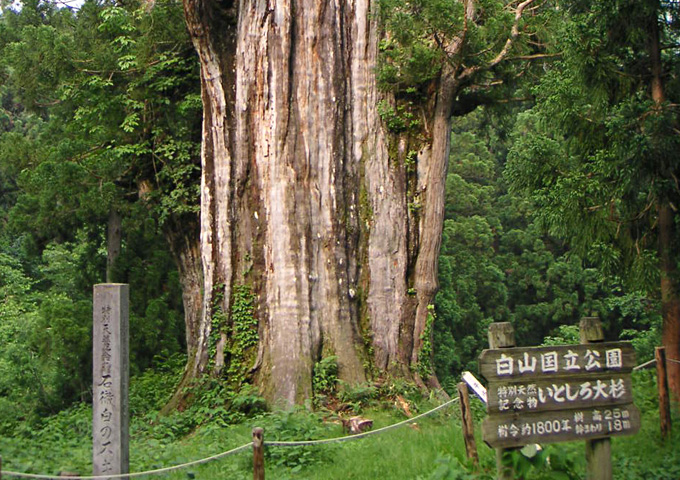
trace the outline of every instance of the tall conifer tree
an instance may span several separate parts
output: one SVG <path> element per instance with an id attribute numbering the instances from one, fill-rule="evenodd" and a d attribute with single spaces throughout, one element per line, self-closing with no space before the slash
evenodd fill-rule
<path id="1" fill-rule="evenodd" d="M 677 209 L 680 204 L 680 189 L 678 181 L 680 141 L 677 106 L 680 99 L 677 22 L 679 12 L 677 2 L 623 0 L 568 2 L 562 6 L 568 20 L 559 34 L 564 58 L 550 70 L 536 89 L 537 105 L 521 122 L 508 173 L 516 188 L 529 192 L 541 207 L 540 215 L 545 226 L 553 233 L 570 239 L 574 247 L 614 275 L 618 275 L 651 292 L 660 299 L 663 318 L 663 341 L 670 359 L 680 360 L 680 302 L 677 273 L 678 257 Z M 672 363 L 668 366 L 670 387 L 676 399 L 680 400 L 680 364 Z"/>

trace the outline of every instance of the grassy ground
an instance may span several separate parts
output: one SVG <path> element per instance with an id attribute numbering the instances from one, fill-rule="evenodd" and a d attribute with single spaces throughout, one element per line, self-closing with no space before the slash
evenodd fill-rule
<path id="1" fill-rule="evenodd" d="M 455 404 L 420 421 L 414 426 L 405 426 L 359 440 L 313 447 L 267 447 L 266 462 L 267 479 L 442 479 L 493 478 L 495 473 L 494 452 L 483 443 L 478 431 L 477 438 L 481 466 L 475 469 L 466 461 L 458 416 L 459 406 Z M 213 455 L 251 442 L 252 427 L 259 426 L 265 428 L 265 440 L 301 440 L 338 437 L 343 435 L 341 426 L 316 414 L 301 411 L 260 414 L 234 424 L 210 422 L 195 430 L 186 413 L 160 418 L 148 414 L 132 420 L 130 471 L 141 471 L 174 465 Z M 88 475 L 91 471 L 90 407 L 82 405 L 47 420 L 43 426 L 0 438 L 0 452 L 5 470 L 56 475 L 62 470 Z M 680 475 L 680 419 L 676 414 L 675 435 L 665 443 L 659 439 L 658 415 L 653 374 L 644 372 L 635 375 L 636 403 L 643 413 L 641 430 L 636 436 L 612 439 L 613 464 L 616 479 L 679 479 Z M 530 461 L 518 453 L 514 455 L 518 473 L 529 479 L 583 478 L 585 470 L 584 449 L 582 442 L 548 446 L 542 454 Z M 252 452 L 248 449 L 231 456 L 168 474 L 143 477 L 170 479 L 252 479 Z M 404 414 L 389 404 L 377 404 L 364 410 L 363 415 L 374 420 L 374 429 L 404 420 Z M 482 405 L 474 399 L 473 408 L 478 426 L 484 414 Z M 434 405 L 425 401 L 419 407 L 421 413 Z"/>

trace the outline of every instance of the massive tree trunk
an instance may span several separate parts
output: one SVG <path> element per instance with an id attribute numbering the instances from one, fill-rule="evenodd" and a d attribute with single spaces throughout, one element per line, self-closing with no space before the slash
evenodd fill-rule
<path id="1" fill-rule="evenodd" d="M 437 94 L 423 110 L 425 139 L 416 144 L 387 132 L 376 109 L 382 94 L 378 93 L 375 75 L 378 33 L 371 0 L 310 0 L 219 2 L 184 0 L 187 24 L 201 62 L 203 117 L 201 247 L 204 275 L 203 313 L 194 357 L 190 361 L 196 375 L 227 371 L 222 367 L 243 359 L 232 358 L 234 291 L 244 285 L 256 296 L 259 344 L 248 354 L 248 372 L 268 399 L 288 406 L 311 396 L 313 364 L 327 354 L 338 357 L 339 377 L 351 385 L 375 376 L 393 375 L 424 382 L 416 372 L 427 329 L 430 304 L 437 289 L 437 262 L 443 218 L 444 184 L 448 155 L 451 106 L 456 93 L 451 77 L 442 76 Z M 404 158 L 417 148 L 417 178 L 406 168 Z M 417 199 L 418 209 L 409 207 Z"/>
<path id="2" fill-rule="evenodd" d="M 375 0 L 270 0 L 232 1 L 184 0 L 186 22 L 201 63 L 203 110 L 201 248 L 204 276 L 203 312 L 194 359 L 190 360 L 195 375 L 246 372 L 269 400 L 288 406 L 311 396 L 313 364 L 326 355 L 337 356 L 340 379 L 352 385 L 380 376 L 396 376 L 437 387 L 437 382 L 429 367 L 431 351 L 431 304 L 437 289 L 437 266 L 443 220 L 444 188 L 449 151 L 450 115 L 460 86 L 483 68 L 492 68 L 506 56 L 519 33 L 518 23 L 523 12 L 534 0 L 526 0 L 517 7 L 512 31 L 502 50 L 488 65 L 462 66 L 461 59 L 467 25 L 477 17 L 473 2 L 465 2 L 466 21 L 461 26 L 461 36 L 444 46 L 450 61 L 431 85 L 432 96 L 415 112 L 421 120 L 418 134 L 390 132 L 377 109 L 396 100 L 378 91 L 376 77 L 379 34 Z M 237 345 L 245 310 L 239 306 L 245 289 L 255 297 L 258 341 L 244 349 Z"/>

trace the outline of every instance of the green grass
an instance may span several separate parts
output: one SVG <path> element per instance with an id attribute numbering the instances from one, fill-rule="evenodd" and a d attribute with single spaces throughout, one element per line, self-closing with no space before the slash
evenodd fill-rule
<path id="1" fill-rule="evenodd" d="M 479 431 L 476 437 L 482 466 L 476 469 L 466 460 L 458 416 L 459 406 L 454 404 L 448 408 L 418 421 L 416 426 L 405 426 L 358 440 L 311 447 L 266 447 L 266 478 L 281 480 L 290 479 L 461 479 L 470 478 L 489 479 L 495 476 L 495 453 L 483 443 Z M 196 430 L 188 412 L 158 418 L 152 411 L 132 419 L 130 470 L 135 472 L 175 465 L 210 456 L 251 442 L 252 427 L 259 426 L 265 428 L 265 441 L 332 438 L 344 435 L 341 426 L 317 414 L 301 411 L 265 413 L 228 425 L 223 422 L 209 422 Z M 91 409 L 86 405 L 80 405 L 46 420 L 40 425 L 0 438 L 0 450 L 4 469 L 29 473 L 56 474 L 61 471 L 79 472 L 86 475 L 91 473 Z M 664 443 L 659 439 L 659 424 L 654 377 L 649 371 L 635 374 L 636 403 L 642 412 L 642 429 L 637 435 L 612 439 L 614 478 L 622 480 L 642 479 L 677 480 L 680 476 L 680 419 L 675 415 L 675 432 L 671 440 Z M 516 452 L 514 459 L 527 479 L 583 478 L 585 470 L 583 442 L 549 445 L 544 454 L 534 460 L 535 465 Z M 168 479 L 252 479 L 252 453 L 248 449 L 232 456 L 167 474 L 142 477 Z M 405 415 L 386 403 L 363 412 L 363 416 L 374 420 L 374 429 L 401 421 Z M 476 425 L 480 425 L 484 412 L 480 402 L 473 400 Z M 428 410 L 432 405 L 425 401 L 419 406 L 420 412 Z"/>

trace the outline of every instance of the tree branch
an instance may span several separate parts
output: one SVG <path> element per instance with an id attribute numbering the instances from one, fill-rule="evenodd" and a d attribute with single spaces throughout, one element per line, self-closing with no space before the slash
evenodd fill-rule
<path id="1" fill-rule="evenodd" d="M 514 61 L 518 60 L 522 61 L 527 60 L 531 60 L 551 58 L 557 58 L 562 56 L 562 53 L 554 53 L 550 54 L 546 53 L 546 54 L 521 55 L 520 56 L 508 57 L 506 61 Z"/>
<path id="2" fill-rule="evenodd" d="M 524 10 L 532 4 L 536 0 L 526 0 L 517 7 L 515 14 L 515 19 L 511 31 L 510 37 L 506 40 L 506 44 L 501 51 L 487 66 L 487 68 L 492 68 L 503 60 L 509 52 L 514 42 L 519 35 L 519 23 L 522 17 Z"/>
<path id="3" fill-rule="evenodd" d="M 109 142 L 106 142 L 99 145 L 94 146 L 88 150 L 78 155 L 67 160 L 67 161 L 75 163 L 85 170 L 88 174 L 97 179 L 101 181 L 103 177 L 95 173 L 86 167 L 81 161 L 85 159 L 101 150 L 107 146 Z"/>
<path id="4" fill-rule="evenodd" d="M 519 23 L 525 10 L 537 0 L 526 0 L 520 3 L 515 11 L 515 18 L 511 30 L 510 35 L 506 41 L 504 46 L 500 52 L 490 62 L 485 65 L 481 65 L 467 68 L 460 76 L 461 80 L 471 76 L 472 75 L 483 69 L 491 69 L 497 65 L 506 58 L 519 34 Z"/>
<path id="5" fill-rule="evenodd" d="M 39 107 L 49 107 L 58 105 L 62 103 L 62 101 L 58 99 L 56 100 L 49 101 L 45 102 L 41 102 L 37 101 L 34 103 Z"/>

